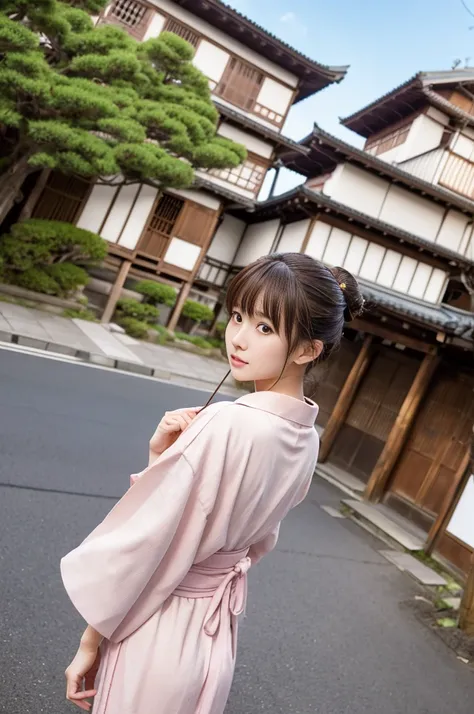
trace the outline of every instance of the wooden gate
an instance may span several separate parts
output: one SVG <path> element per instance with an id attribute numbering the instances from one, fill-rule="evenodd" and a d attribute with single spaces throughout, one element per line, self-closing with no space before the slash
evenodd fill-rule
<path id="1" fill-rule="evenodd" d="M 415 377 L 420 363 L 418 359 L 407 356 L 398 351 L 389 349 L 381 346 L 376 354 L 362 383 L 331 451 L 330 460 L 337 465 L 363 481 L 367 482 L 389 435 L 404 400 Z"/>
<path id="2" fill-rule="evenodd" d="M 431 517 L 437 515 L 443 503 L 444 498 L 464 456 L 472 434 L 472 424 L 474 420 L 473 377 L 455 371 L 455 367 L 444 364 L 439 367 L 432 384 L 430 391 L 421 407 L 405 448 L 394 470 L 390 486 L 390 493 L 415 506 Z"/>

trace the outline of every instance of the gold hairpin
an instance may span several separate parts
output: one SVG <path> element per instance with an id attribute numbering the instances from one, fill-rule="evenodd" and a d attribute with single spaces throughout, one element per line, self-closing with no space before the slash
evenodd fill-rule
<path id="1" fill-rule="evenodd" d="M 339 286 L 341 289 L 342 290 L 346 289 L 346 284 L 344 283 L 340 283 Z"/>

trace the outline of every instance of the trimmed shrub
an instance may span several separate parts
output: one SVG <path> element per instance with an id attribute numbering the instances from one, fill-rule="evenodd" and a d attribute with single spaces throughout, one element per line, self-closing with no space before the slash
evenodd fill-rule
<path id="1" fill-rule="evenodd" d="M 89 281 L 89 276 L 86 270 L 72 263 L 63 262 L 65 263 L 57 263 L 46 267 L 45 271 L 58 285 L 61 292 L 66 293 L 74 292 L 76 290 L 80 287 L 85 286 Z"/>
<path id="2" fill-rule="evenodd" d="M 222 339 L 224 339 L 226 329 L 227 325 L 227 322 L 226 322 L 221 321 L 216 324 L 215 330 L 216 336 Z"/>
<path id="3" fill-rule="evenodd" d="M 137 339 L 145 339 L 148 335 L 148 331 L 151 327 L 146 322 L 136 319 L 133 317 L 122 317 L 118 320 L 118 324 L 123 327 L 128 335 Z"/>
<path id="4" fill-rule="evenodd" d="M 172 287 L 168 285 L 150 280 L 144 280 L 137 283 L 134 287 L 135 291 L 145 296 L 146 302 L 150 304 L 163 304 L 169 307 L 173 307 L 177 298 L 176 290 Z"/>
<path id="5" fill-rule="evenodd" d="M 212 344 L 204 338 L 200 336 L 195 336 L 184 333 L 177 332 L 179 333 L 175 333 L 175 337 L 181 340 L 186 341 L 200 348 L 204 349 L 208 349 L 212 348 Z"/>
<path id="6" fill-rule="evenodd" d="M 215 316 L 213 310 L 207 306 L 195 301 L 189 300 L 185 302 L 182 312 L 182 316 L 190 319 L 196 322 L 205 322 L 213 320 Z"/>
<path id="7" fill-rule="evenodd" d="M 94 312 L 88 309 L 74 308 L 68 308 L 62 311 L 62 316 L 68 318 L 75 318 L 90 321 L 97 321 L 97 317 Z"/>
<path id="8" fill-rule="evenodd" d="M 54 295 L 58 294 L 59 287 L 55 280 L 44 271 L 37 268 L 32 267 L 13 276 L 11 274 L 7 274 L 7 281 L 15 284 L 28 290 L 45 294 Z"/>
<path id="9" fill-rule="evenodd" d="M 167 328 L 161 325 L 156 324 L 151 326 L 153 330 L 155 330 L 157 334 L 155 342 L 162 345 L 166 344 L 166 343 L 174 341 L 174 337 L 171 334 L 167 329 Z"/>
<path id="10" fill-rule="evenodd" d="M 117 304 L 117 312 L 119 317 L 133 318 L 146 323 L 151 323 L 156 321 L 159 316 L 159 310 L 152 305 L 141 303 L 132 298 L 121 298 Z"/>

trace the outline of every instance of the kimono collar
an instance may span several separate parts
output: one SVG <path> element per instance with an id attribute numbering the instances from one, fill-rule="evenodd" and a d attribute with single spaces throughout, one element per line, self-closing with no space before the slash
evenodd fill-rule
<path id="1" fill-rule="evenodd" d="M 302 401 L 296 398 L 290 396 L 268 391 L 261 391 L 252 393 L 239 398 L 236 403 L 271 413 L 304 426 L 313 427 L 320 408 L 314 402 L 306 398 Z"/>

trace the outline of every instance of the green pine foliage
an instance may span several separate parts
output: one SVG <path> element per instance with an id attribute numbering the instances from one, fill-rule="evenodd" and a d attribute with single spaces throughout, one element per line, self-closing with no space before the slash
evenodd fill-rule
<path id="1" fill-rule="evenodd" d="M 169 307 L 173 307 L 177 298 L 177 291 L 171 286 L 151 280 L 141 280 L 134 286 L 134 290 L 144 296 L 147 303 L 154 305 L 163 304 Z"/>
<path id="2" fill-rule="evenodd" d="M 107 244 L 102 238 L 95 234 L 67 223 L 37 219 L 29 220 L 13 225 L 9 234 L 2 236 L 0 243 L 0 263 L 2 267 L 2 276 L 6 281 L 36 292 L 66 297 L 88 283 L 89 275 L 83 266 L 91 265 L 103 259 L 107 251 Z"/>
<path id="3" fill-rule="evenodd" d="M 133 298 L 121 298 L 117 304 L 117 314 L 120 320 L 123 317 L 130 317 L 146 323 L 152 323 L 156 322 L 159 316 L 159 309 L 152 305 L 141 303 Z"/>
<path id="4" fill-rule="evenodd" d="M 99 13 L 106 0 L 0 0 L 0 129 L 3 143 L 0 164 L 0 203 L 14 171 L 47 168 L 98 180 L 120 174 L 128 181 L 145 181 L 153 185 L 181 188 L 192 184 L 196 167 L 209 168 L 236 167 L 247 157 L 244 147 L 216 135 L 218 114 L 212 102 L 207 80 L 192 63 L 194 48 L 176 34 L 163 32 L 159 37 L 140 43 L 117 26 L 105 25 L 94 26 L 88 13 Z"/>
<path id="5" fill-rule="evenodd" d="M 182 312 L 183 317 L 188 318 L 196 322 L 205 322 L 212 321 L 215 317 L 212 309 L 205 305 L 196 301 L 187 300 L 184 305 Z"/>

